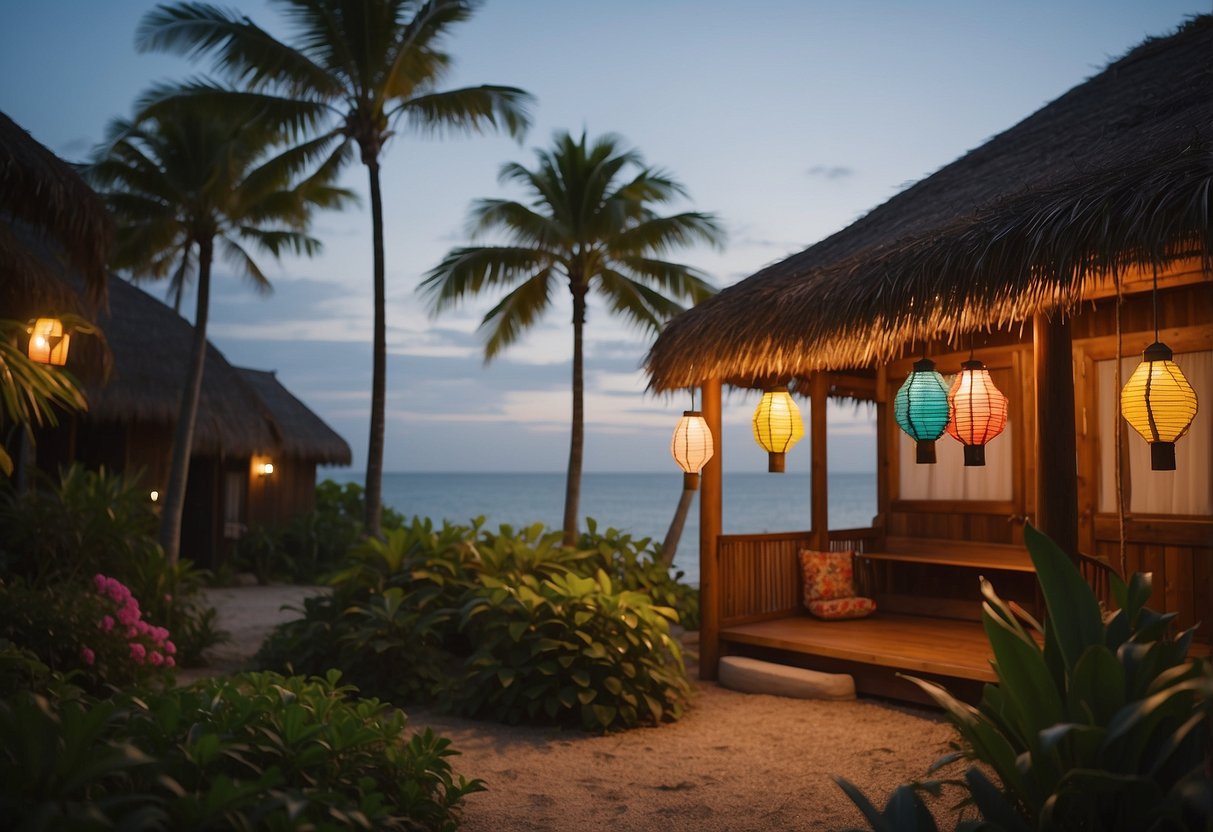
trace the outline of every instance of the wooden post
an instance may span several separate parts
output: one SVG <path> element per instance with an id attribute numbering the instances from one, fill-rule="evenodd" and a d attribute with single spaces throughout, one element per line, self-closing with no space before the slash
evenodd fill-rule
<path id="1" fill-rule="evenodd" d="M 810 405 L 811 409 L 811 516 L 814 545 L 818 551 L 829 551 L 828 504 L 828 482 L 826 414 L 829 385 L 829 376 L 823 372 L 817 372 L 812 376 Z"/>
<path id="2" fill-rule="evenodd" d="M 720 588 L 717 581 L 718 571 L 718 540 L 722 527 L 722 469 L 721 382 L 717 379 L 709 379 L 701 388 L 702 414 L 713 436 L 714 455 L 701 472 L 700 514 L 699 531 L 700 563 L 699 585 L 700 593 L 700 642 L 699 675 L 701 680 L 716 681 L 719 656 L 720 600 Z"/>
<path id="3" fill-rule="evenodd" d="M 1076 434 L 1074 412 L 1074 387 L 1071 328 L 1058 311 L 1050 317 L 1038 313 L 1034 319 L 1034 351 L 1036 406 L 1036 525 L 1076 561 L 1078 549 Z"/>
<path id="4" fill-rule="evenodd" d="M 887 525 L 890 506 L 890 481 L 893 470 L 889 463 L 890 453 L 897 450 L 896 443 L 889 441 L 892 435 L 888 390 L 888 376 L 887 365 L 881 365 L 877 371 L 876 385 L 874 398 L 876 410 L 876 465 L 877 479 L 876 483 L 877 513 L 873 524 L 881 530 L 882 538 L 887 532 Z"/>

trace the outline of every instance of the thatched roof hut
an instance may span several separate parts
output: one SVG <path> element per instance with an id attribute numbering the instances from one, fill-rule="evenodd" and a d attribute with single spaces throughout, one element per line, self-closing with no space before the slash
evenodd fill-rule
<path id="1" fill-rule="evenodd" d="M 851 225 L 802 252 L 766 268 L 671 321 L 646 359 L 653 390 L 665 391 L 694 385 L 713 377 L 741 386 L 760 386 L 765 379 L 803 377 L 813 372 L 870 366 L 898 357 L 912 342 L 957 341 L 965 332 L 1002 328 L 1049 310 L 1073 310 L 1098 279 L 1130 267 L 1149 269 L 1196 256 L 1209 263 L 1213 246 L 1210 218 L 1213 191 L 1213 16 L 1195 17 L 1173 35 L 1151 39 L 1029 117 L 891 199 Z"/>
<path id="2" fill-rule="evenodd" d="M 4 114 L 0 113 L 0 300 L 0 308 L 20 315 L 32 311 L 31 304 L 45 306 L 54 312 L 84 311 L 67 275 L 74 272 L 84 276 L 88 299 L 93 304 L 105 299 L 106 265 L 113 227 L 103 203 L 73 169 Z M 63 253 L 60 257 L 48 258 L 42 248 Z"/>
<path id="3" fill-rule="evenodd" d="M 235 368 L 242 379 L 266 407 L 280 437 L 279 446 L 285 456 L 311 459 L 320 464 L 349 465 L 352 459 L 351 450 L 347 442 L 279 382 L 274 372 L 243 368 Z"/>

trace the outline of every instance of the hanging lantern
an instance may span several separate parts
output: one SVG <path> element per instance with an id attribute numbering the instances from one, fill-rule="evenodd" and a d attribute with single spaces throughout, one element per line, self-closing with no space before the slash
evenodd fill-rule
<path id="1" fill-rule="evenodd" d="M 1178 366 L 1174 363 L 1172 350 L 1163 343 L 1155 342 L 1144 351 L 1142 360 L 1129 379 L 1121 393 L 1121 408 L 1124 418 L 1151 446 L 1151 470 L 1176 470 L 1174 443 L 1187 432 L 1199 408 L 1195 392 Z"/>
<path id="2" fill-rule="evenodd" d="M 948 388 L 943 378 L 936 369 L 933 361 L 924 358 L 914 363 L 912 371 L 898 391 L 894 400 L 894 416 L 900 428 L 916 442 L 916 463 L 921 464 L 936 464 L 935 442 L 946 430 L 949 420 Z"/>
<path id="3" fill-rule="evenodd" d="M 804 429 L 799 409 L 789 393 L 787 386 L 766 390 L 753 416 L 753 434 L 756 442 L 769 453 L 769 472 L 783 472 L 785 468 L 785 453 L 803 437 Z"/>
<path id="4" fill-rule="evenodd" d="M 31 327 L 28 349 L 28 357 L 35 362 L 60 366 L 66 364 L 70 340 L 70 335 L 65 332 L 61 321 L 56 318 L 37 318 Z"/>
<path id="5" fill-rule="evenodd" d="M 705 420 L 699 411 L 690 410 L 684 412 L 674 431 L 671 443 L 671 455 L 684 472 L 684 490 L 697 490 L 701 471 L 714 454 L 713 436 Z"/>
<path id="6" fill-rule="evenodd" d="M 963 363 L 961 372 L 957 375 L 948 394 L 950 420 L 947 425 L 947 432 L 964 445 L 964 466 L 985 466 L 984 446 L 1005 429 L 1008 399 L 995 386 L 983 362 L 976 360 L 970 360 Z"/>

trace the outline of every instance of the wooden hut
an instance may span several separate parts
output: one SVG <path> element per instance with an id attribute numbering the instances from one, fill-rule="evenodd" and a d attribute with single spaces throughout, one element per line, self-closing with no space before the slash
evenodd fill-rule
<path id="1" fill-rule="evenodd" d="M 646 359 L 652 390 L 698 387 L 717 448 L 704 472 L 700 505 L 701 675 L 714 679 L 720 654 L 739 653 L 854 674 L 859 690 L 913 698 L 915 689 L 892 673 L 901 669 L 971 690 L 992 677 L 979 621 L 978 575 L 1029 608 L 1037 607 L 1031 566 L 1021 547 L 1025 518 L 1052 536 L 1102 589 L 1108 570 L 1154 572 L 1154 607 L 1172 611 L 1206 649 L 1213 638 L 1213 235 L 1213 18 L 1203 15 L 1166 37 L 1148 40 L 1095 76 L 830 237 L 747 278 L 670 322 Z M 721 535 L 721 385 L 753 389 L 788 383 L 811 401 L 811 531 L 764 535 Z M 915 360 L 925 354 L 951 374 L 971 355 L 983 361 L 1010 402 L 1008 428 L 990 444 L 985 468 L 962 467 L 957 444 L 944 436 L 937 465 L 916 465 L 912 444 L 892 419 L 891 403 Z M 1177 447 L 1177 472 L 1152 472 L 1145 443 L 1117 417 L 1118 391 L 1145 347 L 1157 339 L 1169 344 L 1200 398 L 1202 411 Z M 828 529 L 826 399 L 831 396 L 870 401 L 876 410 L 878 511 L 869 529 Z M 823 623 L 802 613 L 799 550 L 853 550 L 860 591 L 875 597 L 879 612 L 862 620 Z"/>
<path id="2" fill-rule="evenodd" d="M 348 465 L 352 455 L 346 442 L 289 392 L 270 373 L 233 367 L 212 344 L 208 349 L 194 435 L 182 530 L 182 555 L 202 565 L 216 566 L 249 526 L 277 526 L 313 508 L 316 464 Z M 123 280 L 110 279 L 108 309 L 97 318 L 113 359 L 109 377 L 85 383 L 89 412 L 65 419 L 59 429 L 38 436 L 37 465 L 47 471 L 72 461 L 121 471 L 140 472 L 145 488 L 162 492 L 167 482 L 178 403 L 193 336 L 193 327 L 165 304 Z M 73 351 L 67 368 L 76 360 L 88 361 L 87 350 Z"/>

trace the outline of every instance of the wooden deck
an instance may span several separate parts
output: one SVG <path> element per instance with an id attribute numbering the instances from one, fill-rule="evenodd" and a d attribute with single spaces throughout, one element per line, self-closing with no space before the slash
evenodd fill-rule
<path id="1" fill-rule="evenodd" d="M 883 667 L 910 673 L 987 682 L 996 681 L 990 665 L 992 654 L 982 626 L 975 622 L 882 613 L 878 613 L 868 618 L 839 621 L 822 621 L 806 616 L 797 616 L 730 626 L 721 629 L 721 640 L 729 644 L 746 645 L 828 658 L 850 663 Z"/>
<path id="2" fill-rule="evenodd" d="M 1001 570 L 1031 573 L 1035 570 L 1026 549 L 1022 546 L 929 539 L 897 538 L 889 537 L 884 551 L 863 551 L 859 557 L 873 560 L 928 564 L 975 569 Z"/>

